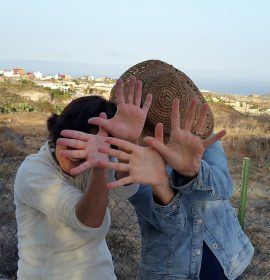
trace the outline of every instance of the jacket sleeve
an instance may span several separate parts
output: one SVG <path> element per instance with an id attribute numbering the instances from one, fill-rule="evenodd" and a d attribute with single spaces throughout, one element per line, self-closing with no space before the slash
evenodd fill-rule
<path id="1" fill-rule="evenodd" d="M 181 208 L 181 202 L 180 195 L 181 194 L 177 193 L 171 202 L 165 206 L 155 203 L 153 196 L 152 190 L 150 186 L 140 185 L 138 192 L 129 199 L 135 210 L 139 221 L 141 228 L 146 221 L 159 230 L 170 233 L 174 233 L 182 229 L 185 225 L 186 219 Z"/>
<path id="2" fill-rule="evenodd" d="M 198 174 L 193 180 L 189 181 L 188 178 L 184 177 L 179 174 L 174 170 L 170 178 L 172 186 L 180 192 L 191 195 L 191 198 L 196 200 L 209 200 L 230 199 L 234 191 L 234 187 L 232 179 L 230 175 L 226 156 L 220 141 L 218 141 L 213 144 L 205 151 Z"/>

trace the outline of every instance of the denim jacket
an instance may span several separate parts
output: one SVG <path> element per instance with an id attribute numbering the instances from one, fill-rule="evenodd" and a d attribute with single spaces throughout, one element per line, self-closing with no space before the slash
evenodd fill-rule
<path id="1" fill-rule="evenodd" d="M 176 190 L 176 195 L 168 205 L 164 206 L 155 203 L 150 186 L 141 185 L 138 192 L 129 199 L 136 211 L 141 231 L 142 239 L 141 261 L 138 272 L 138 280 L 194 280 L 199 278 L 202 256 L 203 241 L 207 244 L 223 268 L 225 274 L 229 280 L 237 278 L 244 270 L 251 261 L 254 251 L 253 247 L 248 238 L 242 230 L 239 224 L 234 209 L 229 201 L 233 193 L 233 183 L 229 173 L 226 156 L 220 142 L 216 142 L 205 151 L 198 175 L 190 182 L 168 167 L 168 174 L 171 180 L 172 187 Z"/>

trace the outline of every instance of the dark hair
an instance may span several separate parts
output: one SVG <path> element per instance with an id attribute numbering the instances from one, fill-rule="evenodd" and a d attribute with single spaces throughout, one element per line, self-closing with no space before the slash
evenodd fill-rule
<path id="1" fill-rule="evenodd" d="M 98 117 L 101 112 L 105 112 L 108 118 L 112 118 L 116 112 L 116 108 L 115 104 L 99 96 L 86 96 L 74 100 L 66 106 L 60 115 L 54 114 L 48 118 L 47 122 L 47 126 L 49 133 L 49 139 L 56 143 L 57 139 L 61 137 L 60 133 L 62 130 L 67 129 L 80 131 L 88 133 L 92 131 L 97 129 L 97 127 L 88 123 L 88 119 L 92 117 Z"/>

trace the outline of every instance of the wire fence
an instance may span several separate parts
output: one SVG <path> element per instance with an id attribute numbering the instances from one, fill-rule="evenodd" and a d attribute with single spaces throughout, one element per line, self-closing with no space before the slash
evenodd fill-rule
<path id="1" fill-rule="evenodd" d="M 242 276 L 242 280 L 270 280 L 270 191 L 269 186 L 270 168 L 270 164 L 255 164 L 251 166 L 251 171 L 248 189 L 248 193 L 247 210 L 245 220 L 245 230 L 255 248 L 255 254 L 251 263 Z M 140 260 L 140 249 L 141 239 L 136 215 L 131 205 L 126 201 L 120 201 L 110 200 L 110 208 L 112 216 L 112 224 L 109 232 L 107 238 L 108 245 L 112 254 L 116 273 L 118 280 L 135 279 L 138 261 Z M 0 280 L 9 279 L 16 279 L 17 261 L 17 241 L 16 234 L 15 207 L 13 201 L 13 187 L 14 177 L 17 169 L 23 159 L 22 157 L 8 157 L 1 159 L 0 172 Z M 236 183 L 236 191 L 232 201 L 235 208 L 239 209 L 239 203 L 242 167 L 241 162 L 231 161 L 231 171 L 233 178 Z"/>

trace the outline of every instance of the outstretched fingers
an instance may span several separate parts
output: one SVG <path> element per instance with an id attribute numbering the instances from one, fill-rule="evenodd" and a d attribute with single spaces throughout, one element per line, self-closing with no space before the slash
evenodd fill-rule
<path id="1" fill-rule="evenodd" d="M 162 123 L 158 123 L 155 128 L 155 140 L 156 138 L 159 142 L 163 143 L 164 134 L 163 131 L 163 125 Z"/>
<path id="2" fill-rule="evenodd" d="M 88 123 L 94 125 L 98 126 L 106 130 L 107 131 L 110 127 L 110 120 L 106 119 L 107 118 L 97 117 L 93 117 L 89 119 L 88 118 Z"/>
<path id="3" fill-rule="evenodd" d="M 137 80 L 135 85 L 135 89 L 134 104 L 135 105 L 139 107 L 140 107 L 141 102 L 142 90 L 142 82 L 139 80 Z"/>
<path id="4" fill-rule="evenodd" d="M 143 141 L 152 148 L 154 149 L 164 158 L 167 152 L 167 148 L 166 145 L 161 142 L 155 138 L 148 136 L 144 138 Z"/>
<path id="5" fill-rule="evenodd" d="M 184 123 L 184 127 L 182 127 L 186 130 L 191 131 L 193 125 L 195 120 L 196 107 L 198 103 L 198 100 L 196 99 L 192 99 L 189 105 L 186 113 Z"/>
<path id="6" fill-rule="evenodd" d="M 122 178 L 116 181 L 111 182 L 106 185 L 108 187 L 106 188 L 113 189 L 126 185 L 128 185 L 134 183 L 132 180 L 133 179 L 129 176 Z"/>
<path id="7" fill-rule="evenodd" d="M 127 92 L 128 94 L 128 102 L 129 104 L 133 104 L 134 100 L 134 94 L 136 83 L 136 78 L 133 76 L 131 76 L 129 80 Z"/>
<path id="8" fill-rule="evenodd" d="M 219 140 L 226 134 L 226 130 L 222 130 L 216 134 L 212 135 L 206 139 L 204 141 L 203 139 L 203 144 L 205 148 L 205 149 L 214 143 Z"/>
<path id="9" fill-rule="evenodd" d="M 60 154 L 64 157 L 71 159 L 75 159 L 73 158 L 80 159 L 85 159 L 87 158 L 87 154 L 86 150 L 61 150 Z"/>
<path id="10" fill-rule="evenodd" d="M 105 139 L 105 142 L 111 145 L 117 146 L 117 147 L 122 149 L 123 150 L 128 153 L 131 153 L 136 145 L 133 144 L 127 141 L 116 138 L 110 137 L 109 137 Z"/>
<path id="11" fill-rule="evenodd" d="M 103 128 L 105 127 L 99 126 L 99 130 L 98 135 L 100 136 L 107 137 L 108 135 L 107 131 Z M 101 112 L 99 117 L 105 120 L 107 120 L 107 116 L 105 112 Z"/>
<path id="12" fill-rule="evenodd" d="M 180 124 L 179 113 L 179 102 L 180 102 L 178 98 L 175 98 L 173 101 L 172 107 L 171 120 L 171 130 L 175 130 L 179 128 Z"/>
<path id="13" fill-rule="evenodd" d="M 79 140 L 67 138 L 58 138 L 56 143 L 60 145 L 66 146 L 71 148 L 78 149 L 85 149 L 86 142 Z"/>
<path id="14" fill-rule="evenodd" d="M 146 99 L 143 105 L 142 110 L 147 116 L 147 114 L 148 112 L 152 102 L 152 95 L 150 94 L 149 93 L 146 97 Z"/>
<path id="15" fill-rule="evenodd" d="M 92 162 L 86 161 L 81 164 L 78 166 L 70 170 L 70 174 L 73 176 L 80 174 L 86 170 L 94 166 L 96 166 L 97 161 L 93 159 L 93 161 Z"/>
<path id="16" fill-rule="evenodd" d="M 118 105 L 126 103 L 125 102 L 123 90 L 123 83 L 121 79 L 120 79 L 116 81 L 115 87 L 116 97 L 116 101 Z"/>
<path id="17" fill-rule="evenodd" d="M 197 119 L 195 126 L 194 124 L 193 130 L 197 133 L 200 134 L 203 130 L 205 126 L 207 118 L 207 114 L 209 111 L 209 105 L 205 103 L 201 106 L 200 111 L 200 113 L 198 117 L 198 121 Z"/>
<path id="18" fill-rule="evenodd" d="M 83 141 L 87 142 L 88 140 L 88 136 L 90 136 L 86 133 L 80 131 L 70 130 L 62 130 L 61 132 L 61 136 L 70 138 Z"/>
<path id="19" fill-rule="evenodd" d="M 129 161 L 130 157 L 131 156 L 127 153 L 123 151 L 118 150 L 107 147 L 100 147 L 99 149 L 98 147 L 98 152 L 105 154 L 109 156 L 117 158 L 119 160 L 125 161 Z"/>
<path id="20" fill-rule="evenodd" d="M 124 172 L 128 172 L 129 170 L 129 165 L 125 163 L 115 162 L 114 162 L 103 160 L 99 159 L 101 160 L 97 160 L 96 165 L 97 166 L 101 168 L 104 168 L 113 169 L 117 171 Z"/>

